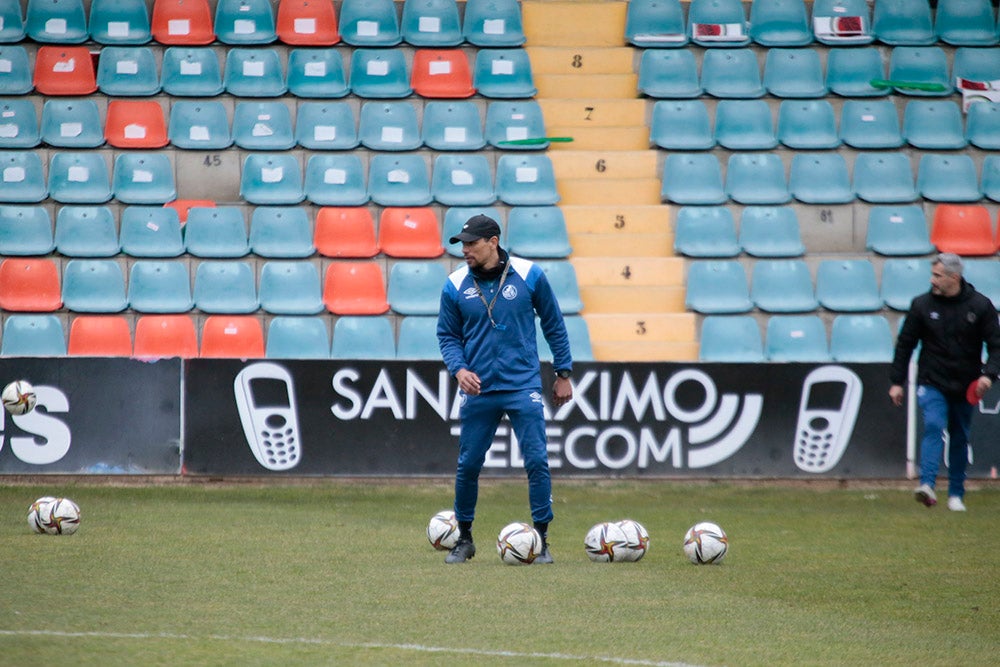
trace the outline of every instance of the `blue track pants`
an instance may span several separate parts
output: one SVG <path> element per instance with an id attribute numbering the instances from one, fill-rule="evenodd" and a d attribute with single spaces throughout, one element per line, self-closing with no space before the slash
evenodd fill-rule
<path id="1" fill-rule="evenodd" d="M 968 457 L 968 444 L 973 407 L 962 397 L 949 398 L 935 388 L 922 384 L 918 389 L 918 404 L 922 412 L 924 423 L 924 430 L 920 445 L 920 472 L 921 482 L 934 488 L 943 452 L 943 434 L 946 430 L 949 435 L 949 496 L 963 497 Z"/>

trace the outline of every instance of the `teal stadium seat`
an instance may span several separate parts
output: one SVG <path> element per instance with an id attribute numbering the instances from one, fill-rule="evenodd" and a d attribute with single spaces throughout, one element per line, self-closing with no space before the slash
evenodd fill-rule
<path id="1" fill-rule="evenodd" d="M 916 296 L 928 291 L 930 287 L 931 267 L 931 260 L 911 258 L 893 258 L 885 260 L 882 270 L 880 292 L 880 296 L 887 307 L 893 310 L 905 312 L 909 309 L 912 299 Z"/>
<path id="2" fill-rule="evenodd" d="M 706 94 L 719 98 L 732 98 L 745 99 L 762 97 L 765 93 L 759 66 L 755 52 L 747 47 L 742 49 L 710 50 L 705 52 L 702 62 L 701 83 Z"/>
<path id="3" fill-rule="evenodd" d="M 277 39 L 274 13 L 270 0 L 218 0 L 214 20 L 214 29 L 218 40 L 226 44 L 239 45 L 252 45 L 269 44 Z"/>
<path id="4" fill-rule="evenodd" d="M 859 153 L 855 158 L 853 174 L 853 189 L 859 198 L 870 203 L 907 203 L 915 201 L 918 196 L 914 181 L 912 167 L 907 154 L 899 152 L 875 152 L 871 153 Z"/>
<path id="5" fill-rule="evenodd" d="M 473 71 L 473 85 L 476 91 L 484 97 L 496 99 L 532 98 L 537 92 L 527 51 L 523 49 L 492 49 L 482 48 L 477 51 Z"/>
<path id="6" fill-rule="evenodd" d="M 448 272 L 442 263 L 434 261 L 407 260 L 395 262 L 390 269 L 387 284 L 387 299 L 392 311 L 400 315 L 437 315 L 440 307 L 441 290 L 447 280 Z"/>
<path id="7" fill-rule="evenodd" d="M 24 39 L 25 35 L 24 24 L 22 13 L 22 9 L 20 0 L 6 0 L 0 3 L 0 44 L 17 43 Z"/>
<path id="8" fill-rule="evenodd" d="M 954 46 L 991 46 L 997 44 L 998 38 L 993 7 L 990 0 L 939 0 L 936 9 L 934 29 L 940 40 Z"/>
<path id="9" fill-rule="evenodd" d="M 753 264 L 750 296 L 755 305 L 761 310 L 771 313 L 786 313 L 807 312 L 815 310 L 818 306 L 811 275 L 805 261 L 798 259 L 760 259 Z"/>
<path id="10" fill-rule="evenodd" d="M 556 185 L 554 170 L 551 160 L 547 155 L 539 153 L 502 154 L 497 162 L 495 184 L 496 192 L 500 200 L 511 206 L 540 206 L 557 204 L 560 198 Z"/>
<path id="11" fill-rule="evenodd" d="M 712 205 L 721 204 L 727 201 L 727 195 L 723 186 L 721 166 L 716 156 L 710 153 L 669 153 L 664 163 L 661 192 L 662 199 L 684 205 Z"/>
<path id="12" fill-rule="evenodd" d="M 1000 50 L 993 48 L 981 48 L 959 47 L 953 51 L 953 80 L 959 78 L 977 82 L 994 81 L 1000 68 Z"/>
<path id="13" fill-rule="evenodd" d="M 204 47 L 170 46 L 163 53 L 161 67 L 161 86 L 164 93 L 177 97 L 211 97 L 219 95 L 225 90 L 222 71 L 218 57 L 212 48 Z"/>
<path id="14" fill-rule="evenodd" d="M 232 48 L 227 51 L 223 80 L 223 85 L 226 92 L 237 97 L 280 97 L 288 91 L 286 81 L 277 51 L 269 48 Z"/>
<path id="15" fill-rule="evenodd" d="M 495 0 L 491 2 L 478 2 L 466 3 L 463 20 L 463 35 L 466 41 L 478 47 L 495 48 L 516 47 L 524 44 L 525 40 L 520 3 L 516 0 Z"/>
<path id="16" fill-rule="evenodd" d="M 832 149 L 840 146 L 841 142 L 837 129 L 835 113 L 829 100 L 783 100 L 780 105 L 777 126 L 777 137 L 779 142 L 786 147 L 798 150 Z"/>
<path id="17" fill-rule="evenodd" d="M 889 64 L 889 79 L 896 82 L 916 82 L 922 84 L 936 84 L 941 90 L 930 90 L 900 86 L 893 86 L 896 93 L 914 96 L 933 96 L 938 97 L 951 95 L 954 89 L 950 78 L 947 57 L 943 49 L 936 46 L 897 46 L 892 51 Z"/>
<path id="18" fill-rule="evenodd" d="M 566 315 L 564 319 L 572 357 L 575 362 L 594 361 L 588 325 L 584 317 L 579 315 Z M 547 362 L 552 362 L 554 357 L 542 331 L 540 319 L 536 318 L 536 345 L 540 361 Z"/>
<path id="19" fill-rule="evenodd" d="M 249 235 L 249 242 L 251 250 L 254 255 L 271 259 L 292 259 L 311 257 L 315 252 L 312 226 L 305 209 L 301 207 L 274 207 L 260 206 L 253 209 Z"/>
<path id="20" fill-rule="evenodd" d="M 755 363 L 764 361 L 763 344 L 759 325 L 754 317 L 749 315 L 735 315 L 731 316 L 711 315 L 703 318 L 700 337 L 699 360 L 705 362 L 746 363 Z"/>
<path id="21" fill-rule="evenodd" d="M 556 206 L 519 206 L 510 208 L 507 229 L 507 249 L 515 255 L 540 259 L 561 259 L 568 258 L 572 251 L 569 239 L 566 221 L 562 210 Z"/>
<path id="22" fill-rule="evenodd" d="M 693 42 L 704 47 L 734 47 L 747 45 L 750 41 L 745 11 L 740 0 L 692 0 L 689 5 L 688 16 L 689 31 Z"/>
<path id="23" fill-rule="evenodd" d="M 320 274 L 316 264 L 308 260 L 294 261 L 271 260 L 264 263 L 260 272 L 259 304 L 262 309 L 269 313 L 277 315 L 314 315 L 323 311 L 322 288 Z"/>
<path id="24" fill-rule="evenodd" d="M 59 152 L 50 156 L 48 190 L 51 197 L 61 203 L 103 203 L 111 199 L 112 193 L 107 164 L 104 154 L 96 152 L 78 152 L 70 153 Z"/>
<path id="25" fill-rule="evenodd" d="M 424 206 L 432 201 L 429 169 L 423 156 L 415 153 L 399 154 L 377 153 L 372 156 L 369 168 L 368 191 L 372 201 L 379 205 L 395 207 Z"/>
<path id="26" fill-rule="evenodd" d="M 846 100 L 842 106 L 840 124 L 840 138 L 846 144 L 857 149 L 884 149 L 900 147 L 905 143 L 897 111 L 894 103 L 889 100 Z"/>
<path id="27" fill-rule="evenodd" d="M 153 206 L 130 206 L 123 209 L 120 222 L 120 243 L 122 252 L 132 257 L 153 258 L 166 258 L 179 256 L 186 252 L 179 217 L 177 211 L 171 207 Z"/>
<path id="28" fill-rule="evenodd" d="M 125 204 L 164 204 L 176 199 L 176 190 L 173 172 L 173 167 L 167 154 L 163 153 L 130 153 L 119 153 L 115 159 L 113 174 L 113 190 L 115 199 Z"/>
<path id="29" fill-rule="evenodd" d="M 34 87 L 32 76 L 32 70 L 26 49 L 20 45 L 1 45 L 0 50 L 0 95 L 22 95 L 30 92 Z"/>
<path id="30" fill-rule="evenodd" d="M 767 323 L 765 349 L 766 360 L 776 362 L 803 362 L 824 363 L 831 360 L 825 326 L 818 315 L 779 315 L 770 317 Z"/>
<path id="31" fill-rule="evenodd" d="M 147 46 L 106 46 L 101 50 L 96 75 L 96 83 L 101 93 L 110 97 L 149 97 L 157 94 L 161 88 L 161 81 L 153 51 Z"/>
<path id="32" fill-rule="evenodd" d="M 13 149 L 32 148 L 38 145 L 41 140 L 37 115 L 34 104 L 28 99 L 5 99 L 0 101 L 0 149 Z"/>
<path id="33" fill-rule="evenodd" d="M 444 47 L 457 46 L 464 41 L 458 7 L 456 0 L 406 0 L 403 4 L 400 31 L 405 42 L 411 45 L 421 47 Z"/>
<path id="34" fill-rule="evenodd" d="M 581 298 L 575 269 L 569 261 L 557 260 L 540 260 L 536 263 L 544 272 L 560 306 L 561 312 L 565 315 L 578 314 L 583 308 L 583 303 Z"/>
<path id="35" fill-rule="evenodd" d="M 311 202 L 323 206 L 361 206 L 368 202 L 370 197 L 366 181 L 366 174 L 360 158 L 357 154 L 349 153 L 339 154 L 316 154 L 311 156 L 307 163 L 304 188 L 306 198 Z"/>
<path id="36" fill-rule="evenodd" d="M 838 315 L 833 320 L 830 339 L 830 352 L 833 361 L 841 363 L 891 363 L 894 355 L 894 347 L 891 329 L 886 318 L 880 315 Z"/>
<path id="37" fill-rule="evenodd" d="M 873 206 L 869 208 L 869 213 L 866 240 L 866 249 L 885 256 L 925 255 L 934 252 L 934 247 L 930 242 L 927 221 L 922 208 L 916 204 L 905 206 Z"/>
<path id="38" fill-rule="evenodd" d="M 189 210 L 184 230 L 185 247 L 189 254 L 203 258 L 238 258 L 247 255 L 250 251 L 246 226 L 241 209 L 234 206 L 219 206 L 217 207 L 194 207 Z"/>
<path id="39" fill-rule="evenodd" d="M 845 158 L 840 153 L 816 153 L 796 152 L 792 158 L 789 180 L 789 190 L 796 200 L 810 204 L 847 204 L 855 199 L 847 164 Z"/>
<path id="40" fill-rule="evenodd" d="M 124 311 L 127 306 L 125 282 L 121 265 L 114 259 L 72 259 L 66 263 L 63 273 L 62 288 L 62 298 L 64 307 L 73 312 L 96 313 L 114 313 Z"/>
<path id="41" fill-rule="evenodd" d="M 549 141 L 542 141 L 546 136 L 545 126 L 542 111 L 538 102 L 534 100 L 525 100 L 521 101 L 491 101 L 487 108 L 484 133 L 487 143 L 494 147 L 506 150 L 545 150 L 549 145 Z M 528 139 L 534 140 L 527 143 L 504 143 L 514 141 L 522 141 Z"/>
<path id="42" fill-rule="evenodd" d="M 330 343 L 329 332 L 325 320 L 321 317 L 299 316 L 277 316 L 272 318 L 268 327 L 265 354 L 268 359 L 328 359 L 330 355 Z"/>
<path id="43" fill-rule="evenodd" d="M 750 7 L 749 20 L 750 24 L 749 33 L 751 38 L 755 43 L 768 47 L 794 47 L 807 45 L 813 42 L 813 34 L 809 22 L 805 5 L 802 0 L 755 0 Z"/>
<path id="44" fill-rule="evenodd" d="M 355 48 L 351 57 L 349 80 L 352 93 L 358 97 L 370 99 L 396 99 L 408 97 L 414 93 L 410 83 L 410 71 L 402 49 L 385 49 Z"/>
<path id="45" fill-rule="evenodd" d="M 763 83 L 768 93 L 777 97 L 801 99 L 825 97 L 829 91 L 825 82 L 825 78 L 818 51 L 814 49 L 769 48 L 765 60 Z"/>
<path id="46" fill-rule="evenodd" d="M 957 154 L 947 154 L 925 153 L 920 160 L 917 181 L 917 187 L 921 196 L 925 199 L 940 202 L 978 202 L 983 196 L 976 165 L 971 155 L 965 153 Z"/>
<path id="47" fill-rule="evenodd" d="M 48 195 L 48 189 L 43 172 L 42 160 L 38 153 L 26 151 L 3 151 L 0 156 L 0 202 L 9 203 L 35 203 L 44 200 Z"/>
<path id="48" fill-rule="evenodd" d="M 871 85 L 872 80 L 885 78 L 886 68 L 879 50 L 873 47 L 852 49 L 848 48 L 832 48 L 827 52 L 827 66 L 826 84 L 831 92 L 842 97 L 873 97 L 889 95 L 890 89 L 886 87 L 876 87 Z"/>
<path id="49" fill-rule="evenodd" d="M 193 306 L 188 265 L 185 261 L 171 260 L 139 260 L 132 264 L 129 273 L 127 298 L 131 309 L 140 313 L 184 313 L 190 311 Z"/>
<path id="50" fill-rule="evenodd" d="M 83 0 L 28 0 L 24 25 L 27 36 L 35 42 L 59 44 L 80 44 L 90 39 Z"/>
<path id="51" fill-rule="evenodd" d="M 712 124 L 706 105 L 701 100 L 657 100 L 654 105 L 651 123 L 651 143 L 660 148 L 671 150 L 708 150 L 717 145 Z"/>
<path id="52" fill-rule="evenodd" d="M 964 133 L 962 111 L 958 103 L 945 100 L 911 100 L 906 105 L 903 122 L 903 136 L 909 145 L 924 150 L 957 150 L 965 148 L 968 143 Z"/>
<path id="53" fill-rule="evenodd" d="M 67 356 L 67 347 L 64 330 L 60 317 L 52 314 L 17 314 L 5 316 L 2 340 L 0 344 L 0 356 L 9 357 L 50 357 Z"/>
<path id="54" fill-rule="evenodd" d="M 431 192 L 435 201 L 446 206 L 486 206 L 496 201 L 497 195 L 494 189 L 492 172 L 486 156 L 482 154 L 440 154 L 435 157 L 432 173 Z"/>
<path id="55" fill-rule="evenodd" d="M 232 134 L 234 143 L 242 149 L 254 151 L 280 151 L 292 148 L 296 144 L 290 108 L 282 101 L 241 101 L 236 104 L 233 117 Z"/>
<path id="56" fill-rule="evenodd" d="M 297 157 L 289 154 L 263 154 L 253 153 L 246 156 L 241 177 L 240 193 L 242 198 L 253 204 L 264 205 L 286 205 L 297 204 L 305 199 L 302 181 L 302 173 Z"/>
<path id="57" fill-rule="evenodd" d="M 873 20 L 873 31 L 879 41 L 892 46 L 918 46 L 932 44 L 938 40 L 932 22 L 931 9 L 928 0 L 880 0 L 874 5 Z"/>
<path id="58" fill-rule="evenodd" d="M 981 149 L 993 151 L 1000 150 L 1000 103 L 994 102 L 981 101 L 970 104 L 966 115 L 965 134 L 969 143 Z"/>
<path id="59" fill-rule="evenodd" d="M 734 260 L 709 260 L 689 263 L 688 270 L 685 303 L 685 309 L 704 314 L 732 314 L 749 312 L 753 307 L 750 297 L 746 272 L 742 264 Z"/>
<path id="60" fill-rule="evenodd" d="M 91 0 L 89 19 L 89 33 L 92 40 L 104 45 L 139 45 L 147 43 L 152 39 L 150 18 L 146 3 L 129 0 Z"/>
<path id="61" fill-rule="evenodd" d="M 47 210 L 39 206 L 19 205 L 0 205 L 0 256 L 46 256 L 55 248 L 51 219 Z"/>
<path id="62" fill-rule="evenodd" d="M 429 148 L 436 151 L 474 151 L 483 148 L 486 144 L 482 120 L 478 107 L 473 101 L 430 101 L 425 104 L 421 129 L 421 142 Z"/>
<path id="63" fill-rule="evenodd" d="M 1000 160 L 997 155 L 987 155 L 983 160 L 982 166 L 981 189 L 984 196 L 993 201 L 1000 201 Z"/>
<path id="64" fill-rule="evenodd" d="M 385 47 L 397 45 L 402 41 L 399 22 L 395 4 L 392 0 L 345 0 L 342 4 L 339 16 L 339 30 L 344 43 L 360 47 Z"/>
<path id="65" fill-rule="evenodd" d="M 223 261 L 207 260 L 198 264 L 195 274 L 194 289 L 194 306 L 203 312 L 215 314 L 246 314 L 255 312 L 259 307 L 258 297 L 254 272 L 249 263 L 241 261 Z"/>
<path id="66" fill-rule="evenodd" d="M 348 102 L 299 102 L 298 107 L 295 128 L 296 141 L 298 145 L 311 150 L 348 150 L 356 147 L 360 144 L 353 110 Z"/>
<path id="67" fill-rule="evenodd" d="M 878 286 L 874 268 L 868 259 L 843 260 L 821 260 L 818 267 L 816 282 L 816 295 L 820 305 L 829 310 L 839 312 L 860 312 L 881 310 L 883 303 L 878 291 Z"/>
<path id="68" fill-rule="evenodd" d="M 95 101 L 91 99 L 49 99 L 43 104 L 40 131 L 42 142 L 48 145 L 63 148 L 97 148 L 106 142 L 99 110 Z"/>
<path id="69" fill-rule="evenodd" d="M 785 203 L 791 200 L 783 163 L 779 155 L 772 153 L 732 153 L 729 158 L 726 176 L 726 194 L 732 199 L 743 204 L 776 204 Z"/>
<path id="70" fill-rule="evenodd" d="M 396 358 L 396 342 L 392 324 L 387 316 L 343 316 L 338 318 L 334 326 L 333 338 L 330 356 L 335 359 L 357 359 L 386 360 Z M 406 328 L 426 328 L 427 324 L 411 325 Z M 420 322 L 434 321 L 436 327 L 436 318 L 421 318 Z M 411 354 L 409 347 L 410 343 L 409 339 L 407 354 Z M 412 354 L 416 354 L 418 350 L 414 349 Z M 425 338 L 421 342 L 428 342 Z"/>
<path id="71" fill-rule="evenodd" d="M 289 92 L 296 97 L 305 98 L 321 98 L 328 99 L 345 97 L 350 93 L 342 56 L 339 50 L 332 48 L 326 49 L 293 49 L 288 56 L 287 75 L 287 84 Z"/>
<path id="72" fill-rule="evenodd" d="M 872 31 L 870 8 L 866 0 L 814 0 L 812 4 L 812 26 L 815 39 L 824 44 L 832 46 L 843 45 L 859 45 L 868 44 L 875 40 Z"/>
<path id="73" fill-rule="evenodd" d="M 232 145 L 233 140 L 225 107 L 221 102 L 206 100 L 193 101 L 177 100 L 172 103 L 168 125 L 168 137 L 171 144 L 176 147 L 188 150 L 222 150 Z"/>
<path id="74" fill-rule="evenodd" d="M 406 316 L 401 319 L 399 325 L 399 334 L 396 355 L 397 359 L 441 361 L 441 355 L 437 337 L 437 316 Z M 334 336 L 334 347 L 337 347 L 337 332 L 335 327 Z"/>
<path id="75" fill-rule="evenodd" d="M 743 210 L 740 220 L 739 241 L 740 247 L 751 256 L 765 258 L 783 258 L 800 257 L 806 252 L 802 242 L 799 222 L 794 208 L 789 206 L 747 206 Z"/>
<path id="76" fill-rule="evenodd" d="M 639 70 L 638 87 L 640 92 L 649 97 L 659 99 L 690 99 L 699 97 L 704 91 L 698 72 L 697 64 L 693 52 L 687 49 L 668 50 L 652 49 L 645 49 L 641 56 Z"/>
<path id="77" fill-rule="evenodd" d="M 415 106 L 409 101 L 364 102 L 360 112 L 359 138 L 363 146 L 375 151 L 406 151 L 415 150 L 421 147 L 422 142 L 417 114 Z"/>
<path id="78" fill-rule="evenodd" d="M 100 257 L 113 257 L 121 251 L 115 219 L 110 209 L 105 206 L 61 206 L 56 216 L 54 239 L 56 249 L 59 254 L 69 257 L 95 258 Z"/>
<path id="79" fill-rule="evenodd" d="M 994 258 L 987 259 L 964 259 L 963 264 L 963 275 L 976 289 L 990 299 L 996 309 L 1000 310 L 1000 263 Z"/>
<path id="80" fill-rule="evenodd" d="M 741 253 L 732 211 L 726 206 L 684 206 L 677 213 L 674 226 L 674 250 L 679 253 L 688 257 L 707 258 L 715 257 L 720 258 L 735 257 Z"/>
<path id="81" fill-rule="evenodd" d="M 679 0 L 633 0 L 627 5 L 625 35 L 627 43 L 640 48 L 678 48 L 686 45 L 690 42 L 684 11 Z"/>
<path id="82" fill-rule="evenodd" d="M 722 146 L 734 151 L 768 150 L 776 147 L 778 143 L 770 106 L 766 101 L 757 99 L 751 100 L 720 100 L 716 106 L 714 138 Z"/>

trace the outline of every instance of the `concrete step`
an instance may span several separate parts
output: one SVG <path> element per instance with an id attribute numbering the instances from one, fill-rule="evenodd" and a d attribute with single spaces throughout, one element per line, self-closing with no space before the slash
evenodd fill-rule
<path id="1" fill-rule="evenodd" d="M 585 205 L 573 205 L 563 202 L 560 207 L 564 214 L 569 232 L 579 234 L 595 234 L 620 235 L 672 233 L 675 207 L 662 204 L 646 205 L 624 202 L 601 206 Z"/>
<path id="2" fill-rule="evenodd" d="M 581 78 L 599 74 L 632 74 L 636 71 L 635 60 L 636 49 L 628 47 L 602 47 L 570 46 L 566 47 L 534 46 L 529 45 L 525 47 L 530 58 L 533 75 L 551 74 L 573 75 Z"/>
<path id="3" fill-rule="evenodd" d="M 641 342 L 597 341 L 591 339 L 591 346 L 595 360 L 612 362 L 621 361 L 646 362 L 692 362 L 698 360 L 698 344 L 693 342 L 649 341 Z"/>
<path id="4" fill-rule="evenodd" d="M 611 99 L 602 97 L 588 98 L 575 97 L 571 99 L 538 99 L 547 125 L 579 128 L 643 127 L 648 139 L 649 128 L 647 124 L 648 105 L 645 99 Z M 609 147 L 615 145 L 608 142 Z"/>
<path id="5" fill-rule="evenodd" d="M 523 1 L 522 6 L 522 22 L 528 46 L 623 46 L 627 4 L 623 2 L 551 2 Z"/>
<path id="6" fill-rule="evenodd" d="M 628 151 L 622 150 L 580 150 L 576 148 L 550 153 L 556 179 L 585 179 L 592 178 L 596 180 L 631 178 L 647 178 L 655 175 L 657 160 L 657 152 L 649 150 Z"/>
<path id="7" fill-rule="evenodd" d="M 534 82 L 538 90 L 537 97 L 542 98 L 593 98 L 597 97 L 627 99 L 637 98 L 638 78 L 636 74 L 596 74 L 585 78 L 574 75 L 554 74 L 533 74 Z"/>
<path id="8" fill-rule="evenodd" d="M 665 233 L 623 233 L 601 234 L 596 233 L 568 234 L 574 257 L 661 257 L 673 255 L 674 234 Z"/>
<path id="9" fill-rule="evenodd" d="M 680 257 L 659 257 L 635 256 L 631 257 L 574 257 L 570 260 L 574 267 L 577 275 L 577 280 L 580 285 L 609 286 L 639 288 L 669 286 L 683 286 L 685 277 L 685 260 Z"/>
<path id="10" fill-rule="evenodd" d="M 617 313 L 685 313 L 685 288 L 681 286 L 651 286 L 633 287 L 589 285 L 580 285 L 580 292 L 584 305 L 584 314 Z"/>
<path id="11" fill-rule="evenodd" d="M 615 313 L 611 314 L 597 314 L 585 316 L 591 338 L 605 342 L 631 342 L 636 343 L 679 342 L 690 343 L 696 341 L 696 319 L 693 313 Z"/>
<path id="12" fill-rule="evenodd" d="M 568 205 L 606 205 L 624 202 L 649 205 L 661 203 L 661 183 L 659 179 L 651 178 L 617 179 L 605 178 L 589 179 L 561 179 L 556 182 L 562 203 Z"/>
<path id="13" fill-rule="evenodd" d="M 573 142 L 549 144 L 553 152 L 561 152 L 567 150 L 607 150 L 610 146 L 615 150 L 637 151 L 649 149 L 650 145 L 648 128 L 644 126 L 624 127 L 591 127 L 563 126 L 556 124 L 551 124 L 547 122 L 547 136 L 567 136 L 573 138 Z"/>

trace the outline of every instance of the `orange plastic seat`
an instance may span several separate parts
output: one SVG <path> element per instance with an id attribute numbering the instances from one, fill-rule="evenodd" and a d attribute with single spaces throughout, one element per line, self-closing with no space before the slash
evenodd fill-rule
<path id="1" fill-rule="evenodd" d="M 314 244 L 320 254 L 328 257 L 347 258 L 369 258 L 379 254 L 379 247 L 377 242 L 374 221 L 370 209 L 363 207 L 323 207 L 318 210 L 315 223 Z"/>
<path id="2" fill-rule="evenodd" d="M 280 41 L 290 45 L 317 46 L 331 46 L 341 41 L 337 20 L 332 2 L 309 0 L 282 0 L 278 7 L 276 19 L 276 32 Z"/>
<path id="3" fill-rule="evenodd" d="M 87 316 L 74 317 L 70 328 L 68 350 L 69 356 L 120 357 L 130 357 L 133 352 L 132 336 L 128 322 L 124 316 Z"/>
<path id="4" fill-rule="evenodd" d="M 469 98 L 475 93 L 470 66 L 465 52 L 460 49 L 417 49 L 414 54 L 411 78 L 411 87 L 419 96 L 431 98 Z"/>
<path id="5" fill-rule="evenodd" d="M 263 330 L 259 319 L 252 315 L 215 315 L 205 318 L 202 328 L 201 358 L 263 358 L 265 354 Z"/>
<path id="6" fill-rule="evenodd" d="M 155 0 L 152 11 L 151 30 L 154 40 L 162 44 L 175 45 L 202 45 L 212 43 L 215 39 L 214 27 L 212 13 L 207 0 Z"/>
<path id="7" fill-rule="evenodd" d="M 109 145 L 120 148 L 159 148 L 167 145 L 168 141 L 165 118 L 160 104 L 154 101 L 126 100 L 111 100 L 108 105 L 107 117 L 105 125 L 105 139 Z"/>
<path id="8" fill-rule="evenodd" d="M 379 245 L 383 253 L 392 257 L 407 258 L 434 258 L 443 254 L 440 226 L 433 209 L 425 207 L 415 208 L 400 208 L 388 207 L 382 210 L 379 229 Z"/>
<path id="9" fill-rule="evenodd" d="M 138 318 L 136 322 L 133 356 L 139 358 L 163 358 L 170 357 L 193 358 L 198 356 L 197 336 L 193 319 L 187 315 L 145 315 Z"/>
<path id="10" fill-rule="evenodd" d="M 37 50 L 34 72 L 34 85 L 39 94 L 55 96 L 83 96 L 95 92 L 97 88 L 94 64 L 89 49 L 84 46 L 42 46 Z"/>
<path id="11" fill-rule="evenodd" d="M 978 205 L 941 204 L 935 209 L 930 239 L 940 252 L 950 252 L 962 255 L 993 255 L 997 249 L 990 212 L 984 206 Z"/>
<path id="12" fill-rule="evenodd" d="M 386 293 L 385 279 L 380 264 L 374 261 L 367 262 L 335 262 L 328 267 L 325 275 L 323 301 L 329 311 L 339 315 L 376 315 L 386 313 L 389 309 Z"/>
<path id="13" fill-rule="evenodd" d="M 0 310 L 23 312 L 52 312 L 62 307 L 62 303 L 59 270 L 56 262 L 47 259 L 29 258 L 8 258 L 0 262 Z"/>
<path id="14" fill-rule="evenodd" d="M 187 220 L 189 212 L 192 208 L 216 208 L 216 203 L 211 200 L 178 199 L 164 204 L 164 208 L 172 208 L 177 211 L 178 216 L 181 226 L 185 224 Z"/>

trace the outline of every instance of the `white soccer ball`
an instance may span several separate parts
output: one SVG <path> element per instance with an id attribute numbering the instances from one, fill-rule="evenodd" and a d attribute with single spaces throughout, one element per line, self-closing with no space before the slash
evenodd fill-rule
<path id="1" fill-rule="evenodd" d="M 79 527 L 81 516 L 80 508 L 76 503 L 67 498 L 57 498 L 41 508 L 39 514 L 39 522 L 46 534 L 53 534 L 70 535 L 76 532 Z"/>
<path id="2" fill-rule="evenodd" d="M 8 412 L 14 415 L 22 415 L 32 410 L 36 404 L 36 395 L 31 384 L 25 380 L 17 380 L 8 384 L 2 391 L 2 399 L 4 407 Z"/>
<path id="3" fill-rule="evenodd" d="M 29 511 L 27 519 L 29 527 L 36 533 L 41 534 L 46 533 L 45 528 L 42 522 L 42 517 L 50 514 L 50 506 L 57 498 L 49 496 L 44 496 L 34 501 L 29 507 Z"/>
<path id="4" fill-rule="evenodd" d="M 450 510 L 443 510 L 432 516 L 427 527 L 427 537 L 431 545 L 438 550 L 451 550 L 457 543 L 459 536 L 459 529 L 456 517 L 454 511 Z"/>
<path id="5" fill-rule="evenodd" d="M 708 522 L 701 522 L 691 527 L 685 535 L 683 548 L 686 555 L 693 564 L 706 564 L 719 563 L 725 556 L 728 550 L 728 537 L 721 527 L 714 523 Z"/>
<path id="6" fill-rule="evenodd" d="M 626 542 L 622 554 L 622 560 L 626 562 L 635 562 L 641 560 L 648 551 L 650 544 L 649 534 L 645 527 L 637 521 L 630 519 L 624 519 L 616 523 L 622 530 L 626 537 Z"/>
<path id="7" fill-rule="evenodd" d="M 604 522 L 594 525 L 585 536 L 584 545 L 589 558 L 595 562 L 620 562 L 625 560 L 628 540 L 625 532 L 619 524 L 611 522 Z"/>
<path id="8" fill-rule="evenodd" d="M 501 560 L 505 563 L 511 565 L 522 565 L 531 564 L 541 552 L 543 545 L 542 537 L 532 525 L 521 522 L 515 522 L 507 525 L 499 532 L 497 540 L 497 550 Z"/>

